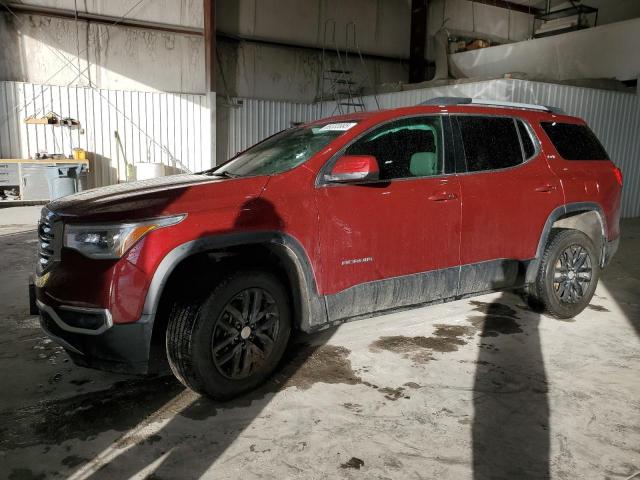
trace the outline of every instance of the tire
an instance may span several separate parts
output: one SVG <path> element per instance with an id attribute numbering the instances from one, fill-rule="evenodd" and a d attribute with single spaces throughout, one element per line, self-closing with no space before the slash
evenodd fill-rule
<path id="1" fill-rule="evenodd" d="M 210 294 L 200 301 L 177 303 L 172 310 L 167 326 L 166 343 L 168 362 L 175 376 L 188 388 L 218 400 L 227 400 L 254 389 L 268 378 L 279 363 L 286 348 L 291 330 L 291 311 L 287 292 L 280 281 L 274 275 L 261 271 L 237 271 L 219 282 Z"/>
<path id="2" fill-rule="evenodd" d="M 590 238 L 580 231 L 567 229 L 554 229 L 551 233 L 540 263 L 535 282 L 527 290 L 529 304 L 534 310 L 545 312 L 557 318 L 565 319 L 574 317 L 583 311 L 591 300 L 595 291 L 600 274 L 599 259 L 594 246 Z"/>

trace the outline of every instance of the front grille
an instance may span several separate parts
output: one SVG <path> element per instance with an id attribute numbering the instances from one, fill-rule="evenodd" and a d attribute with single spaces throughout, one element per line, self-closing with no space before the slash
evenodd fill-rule
<path id="1" fill-rule="evenodd" d="M 39 239 L 38 254 L 38 271 L 42 272 L 51 266 L 53 262 L 59 260 L 60 249 L 62 238 L 61 239 L 62 227 L 61 222 L 57 219 L 54 214 L 46 209 L 43 209 L 42 215 L 38 225 L 38 235 Z"/>
<path id="2" fill-rule="evenodd" d="M 51 263 L 54 252 L 52 243 L 54 239 L 53 225 L 47 220 L 44 219 L 40 221 L 38 228 L 39 245 L 38 254 L 39 258 L 38 261 L 41 268 L 44 269 Z"/>

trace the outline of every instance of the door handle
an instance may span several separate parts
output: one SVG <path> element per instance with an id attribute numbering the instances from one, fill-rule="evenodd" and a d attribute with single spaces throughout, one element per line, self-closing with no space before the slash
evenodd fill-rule
<path id="1" fill-rule="evenodd" d="M 440 202 L 453 200 L 457 198 L 457 197 L 458 196 L 453 193 L 449 192 L 440 192 L 442 193 L 435 194 L 428 197 L 428 200 L 433 201 Z"/>
<path id="2" fill-rule="evenodd" d="M 546 193 L 551 192 L 556 190 L 557 188 L 555 185 L 547 184 L 546 185 L 540 186 L 534 189 L 536 193 L 537 192 Z"/>

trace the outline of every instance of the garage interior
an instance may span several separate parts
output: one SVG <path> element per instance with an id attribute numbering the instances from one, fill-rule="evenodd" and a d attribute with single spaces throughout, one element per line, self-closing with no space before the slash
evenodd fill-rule
<path id="1" fill-rule="evenodd" d="M 504 479 L 527 478 L 640 480 L 640 76 L 640 2 L 634 0 L 87 0 L 0 0 L 0 334 L 0 477 L 12 479 L 61 478 L 331 478 Z M 34 268 L 38 239 L 36 228 L 42 206 L 53 198 L 82 190 L 212 168 L 272 134 L 299 124 L 330 116 L 415 105 L 434 97 L 468 97 L 557 107 L 588 122 L 624 176 L 620 248 L 602 277 L 589 308 L 566 322 L 530 310 L 517 293 L 501 292 L 418 309 L 399 311 L 296 337 L 274 377 L 256 391 L 230 402 L 216 402 L 188 390 L 171 376 L 134 377 L 77 367 L 42 331 L 37 316 L 30 315 L 27 285 Z"/>

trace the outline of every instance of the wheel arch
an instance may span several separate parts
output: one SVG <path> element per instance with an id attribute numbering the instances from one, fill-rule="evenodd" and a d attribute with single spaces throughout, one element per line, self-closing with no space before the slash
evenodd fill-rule
<path id="1" fill-rule="evenodd" d="M 599 255 L 598 262 L 601 267 L 605 261 L 606 231 L 607 233 L 606 219 L 602 207 L 596 202 L 577 202 L 559 206 L 549 214 L 539 239 L 535 258 L 528 266 L 526 274 L 526 283 L 532 283 L 535 279 L 543 253 L 552 230 L 558 228 L 574 229 L 585 233 L 593 242 Z"/>
<path id="2" fill-rule="evenodd" d="M 233 233 L 199 238 L 177 246 L 165 256 L 155 271 L 149 287 L 141 315 L 151 317 L 155 327 L 156 319 L 163 296 L 166 292 L 170 280 L 179 267 L 192 260 L 196 261 L 198 255 L 216 252 L 223 252 L 227 249 L 233 249 L 241 255 L 244 249 L 255 251 L 259 248 L 261 252 L 267 251 L 277 258 L 288 281 L 291 292 L 293 315 L 293 327 L 305 331 L 310 331 L 313 325 L 327 322 L 326 308 L 323 300 L 318 294 L 315 278 L 309 259 L 302 245 L 293 237 L 283 232 L 265 232 Z"/>

